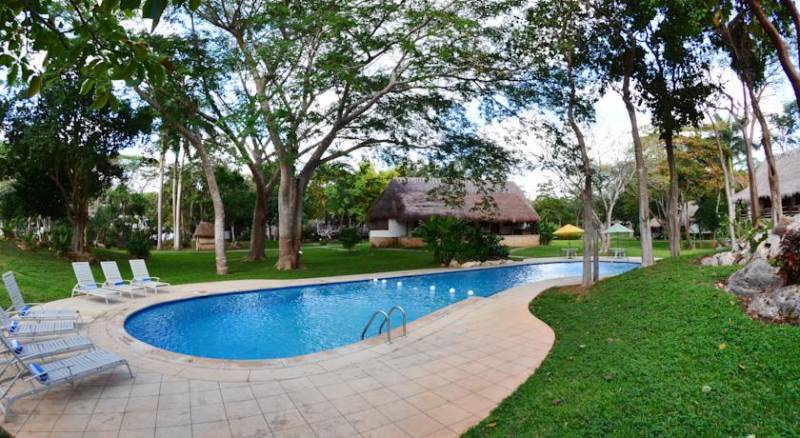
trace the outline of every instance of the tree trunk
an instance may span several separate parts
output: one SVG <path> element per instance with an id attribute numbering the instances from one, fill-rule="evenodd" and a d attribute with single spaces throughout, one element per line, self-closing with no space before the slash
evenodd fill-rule
<path id="1" fill-rule="evenodd" d="M 728 165 L 728 160 L 723 148 L 721 136 L 715 121 L 711 113 L 707 113 L 714 134 L 719 156 L 721 168 L 723 169 L 724 184 L 728 216 L 728 233 L 732 246 L 736 241 L 735 227 L 736 213 L 734 201 L 732 200 L 733 192 L 732 188 L 733 184 L 731 170 Z"/>
<path id="2" fill-rule="evenodd" d="M 199 139 L 192 142 L 198 153 L 207 181 L 210 196 L 211 196 L 214 213 L 214 239 L 216 266 L 216 271 L 218 275 L 226 275 L 228 272 L 228 268 L 225 250 L 225 241 L 224 237 L 225 229 L 225 219 L 224 206 L 222 201 L 221 194 L 214 173 L 213 165 L 201 140 Z"/>
<path id="3" fill-rule="evenodd" d="M 667 217 L 669 224 L 669 238 L 670 252 L 671 256 L 675 257 L 680 255 L 680 224 L 678 198 L 679 194 L 678 176 L 674 152 L 674 147 L 672 133 L 668 133 L 664 136 L 669 172 L 669 181 L 670 179 L 668 200 Z"/>
<path id="4" fill-rule="evenodd" d="M 276 268 L 280 270 L 288 270 L 299 269 L 303 267 L 300 255 L 301 240 L 303 193 L 305 185 L 301 179 L 296 176 L 294 166 L 289 163 L 280 163 L 280 181 L 278 197 L 278 227 L 279 253 Z"/>
<path id="5" fill-rule="evenodd" d="M 783 215 L 782 206 L 782 198 L 779 177 L 772 148 L 771 137 L 769 126 L 761 110 L 759 102 L 752 87 L 748 86 L 752 106 L 754 115 L 759 123 L 762 133 L 762 141 L 765 154 L 768 172 L 768 180 L 770 188 L 770 194 L 772 209 L 772 216 L 773 224 L 776 225 L 781 221 Z"/>
<path id="6" fill-rule="evenodd" d="M 776 50 L 777 55 L 781 65 L 793 89 L 798 107 L 800 109 L 800 74 L 791 59 L 788 46 L 775 26 L 766 15 L 761 5 L 761 0 L 747 0 L 751 10 L 769 38 Z"/>
<path id="7" fill-rule="evenodd" d="M 181 170 L 182 164 L 179 160 L 181 155 L 181 149 L 180 147 L 175 150 L 175 158 L 173 166 L 172 191 L 172 202 L 173 224 L 173 249 L 177 251 L 181 249 L 181 182 Z"/>
<path id="8" fill-rule="evenodd" d="M 163 247 L 163 193 L 165 161 L 166 150 L 163 144 L 159 162 L 159 179 L 158 177 L 159 185 L 157 195 L 157 249 L 162 251 Z"/>
<path id="9" fill-rule="evenodd" d="M 638 128 L 635 106 L 634 107 L 630 91 L 630 75 L 626 74 L 623 83 L 623 98 L 630 121 L 631 127 L 636 165 L 636 169 L 639 197 L 639 225 L 641 252 L 641 265 L 645 267 L 654 265 L 654 260 L 652 242 L 652 232 L 650 226 L 649 196 L 647 178 L 647 171 L 643 155 L 643 148 Z M 632 61 L 626 61 L 626 71 L 632 68 Z"/>
<path id="10" fill-rule="evenodd" d="M 250 247 L 247 260 L 253 261 L 266 260 L 265 249 L 267 220 L 268 218 L 268 202 L 272 194 L 279 172 L 275 171 L 272 174 L 269 181 L 265 183 L 260 163 L 249 164 L 256 190 L 256 198 L 253 211 L 250 240 Z"/>
<path id="11" fill-rule="evenodd" d="M 85 244 L 86 238 L 86 227 L 88 223 L 88 201 L 81 200 L 73 201 L 74 206 L 70 212 L 70 220 L 72 227 L 72 235 L 70 248 L 73 254 L 82 255 L 87 253 Z"/>

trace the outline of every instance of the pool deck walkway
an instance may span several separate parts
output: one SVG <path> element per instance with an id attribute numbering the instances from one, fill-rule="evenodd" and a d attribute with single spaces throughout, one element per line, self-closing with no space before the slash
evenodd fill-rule
<path id="1" fill-rule="evenodd" d="M 17 437 L 196 437 L 455 437 L 485 418 L 493 408 L 526 380 L 543 361 L 556 339 L 552 329 L 529 313 L 528 303 L 542 291 L 553 286 L 577 283 L 577 279 L 563 279 L 522 285 L 486 298 L 470 298 L 410 323 L 407 337 L 400 337 L 397 330 L 391 344 L 377 338 L 333 350 L 295 358 L 259 361 L 225 361 L 194 358 L 160 350 L 129 337 L 121 326 L 126 314 L 158 302 L 207 294 L 281 286 L 321 283 L 443 271 L 439 269 L 286 281 L 266 280 L 229 281 L 176 286 L 157 296 L 132 299 L 125 298 L 107 306 L 94 298 L 80 297 L 49 303 L 48 307 L 78 308 L 87 322 L 84 331 L 98 347 L 115 351 L 130 361 L 135 376 L 132 380 L 123 369 L 14 403 L 11 415 L 2 426 Z"/>

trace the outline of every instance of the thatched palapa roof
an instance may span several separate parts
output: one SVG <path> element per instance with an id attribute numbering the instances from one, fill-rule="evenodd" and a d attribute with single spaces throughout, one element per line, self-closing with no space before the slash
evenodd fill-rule
<path id="1" fill-rule="evenodd" d="M 800 149 L 779 154 L 775 156 L 778 176 L 779 176 L 781 193 L 783 197 L 800 194 Z M 768 178 L 768 171 L 766 161 L 757 166 L 755 173 L 756 183 L 758 190 L 758 196 L 766 198 L 770 197 L 770 190 Z M 741 201 L 749 204 L 749 188 L 745 189 L 736 193 L 732 198 L 735 201 Z"/>
<path id="2" fill-rule="evenodd" d="M 454 206 L 435 196 L 431 196 L 431 191 L 442 185 L 441 180 L 433 178 L 394 178 L 368 212 L 368 220 L 395 219 L 401 221 L 416 221 L 425 220 L 433 216 L 446 216 L 475 221 L 506 222 L 518 223 L 523 222 L 534 222 L 539 220 L 539 216 L 525 197 L 521 189 L 514 183 L 508 182 L 502 187 L 490 190 L 488 194 L 482 193 L 476 185 L 469 182 L 465 183 L 465 195 L 461 206 Z M 490 196 L 497 208 L 491 211 L 474 207 L 485 205 L 485 196 Z"/>
<path id="3" fill-rule="evenodd" d="M 214 228 L 212 223 L 201 221 L 196 228 L 193 234 L 193 238 L 214 238 Z"/>

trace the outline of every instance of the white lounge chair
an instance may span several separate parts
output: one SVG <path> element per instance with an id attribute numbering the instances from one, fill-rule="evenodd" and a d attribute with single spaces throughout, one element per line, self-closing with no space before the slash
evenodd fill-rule
<path id="1" fill-rule="evenodd" d="M 98 283 L 94 279 L 93 274 L 90 266 L 88 262 L 73 262 L 72 266 L 77 280 L 77 284 L 72 291 L 73 298 L 76 294 L 83 294 L 103 298 L 107 305 L 109 297 L 117 296 L 121 296 L 121 292 L 117 290 L 107 288 Z"/>
<path id="2" fill-rule="evenodd" d="M 94 346 L 90 340 L 83 336 L 71 336 L 63 338 L 51 339 L 38 342 L 25 343 L 14 339 L 9 341 L 10 345 L 18 357 L 23 360 L 31 360 L 45 358 L 85 350 L 94 349 Z M 4 362 L 5 366 L 0 371 L 0 376 L 4 375 L 7 368 L 15 362 L 11 350 L 5 352 L 12 357 Z M 0 379 L 1 382 L 9 379 Z"/>
<path id="3" fill-rule="evenodd" d="M 40 303 L 26 303 L 13 273 L 9 271 L 3 274 L 3 281 L 7 292 L 13 305 L 6 310 L 13 318 L 17 318 L 21 320 L 63 320 L 80 322 L 80 314 L 77 310 L 63 309 L 51 309 L 40 307 Z"/>
<path id="4" fill-rule="evenodd" d="M 14 352 L 10 342 L 5 336 L 0 335 L 0 341 L 7 350 L 11 352 L 19 372 L 11 379 L 9 384 L 0 392 L 0 408 L 7 417 L 13 403 L 19 399 L 34 395 L 65 384 L 72 384 L 81 379 L 92 376 L 123 366 L 127 367 L 129 374 L 133 379 L 133 373 L 127 361 L 115 353 L 105 350 L 97 349 L 90 352 L 43 364 L 36 363 L 23 358 Z M 16 384 L 21 381 L 25 381 L 31 384 L 32 388 L 26 391 L 12 392 Z M 25 374 L 30 374 L 27 378 L 23 378 Z"/>
<path id="5" fill-rule="evenodd" d="M 130 282 L 123 279 L 116 262 L 114 261 L 104 261 L 100 263 L 105 279 L 104 287 L 111 289 L 120 291 L 122 293 L 128 293 L 132 299 L 135 294 L 142 295 L 146 295 L 146 288 L 140 285 L 135 285 Z"/>
<path id="6" fill-rule="evenodd" d="M 0 309 L 0 319 L 2 322 L 2 331 L 12 338 L 29 338 L 51 336 L 56 336 L 74 332 L 78 329 L 77 328 L 74 321 L 55 320 L 41 321 L 23 321 L 11 318 L 4 310 Z"/>
<path id="7" fill-rule="evenodd" d="M 132 284 L 152 289 L 157 295 L 159 287 L 164 288 L 171 285 L 165 282 L 160 281 L 160 277 L 154 277 L 150 276 L 144 259 L 133 259 L 129 261 L 133 277 Z"/>

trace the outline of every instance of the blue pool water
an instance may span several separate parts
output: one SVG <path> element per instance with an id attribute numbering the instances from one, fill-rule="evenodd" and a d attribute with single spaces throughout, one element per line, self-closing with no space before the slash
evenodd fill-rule
<path id="1" fill-rule="evenodd" d="M 162 349 L 195 356 L 224 359 L 259 359 L 282 358 L 322 351 L 359 341 L 363 327 L 376 308 L 387 310 L 397 304 L 407 310 L 409 322 L 467 297 L 470 289 L 475 296 L 487 297 L 506 289 L 525 283 L 581 275 L 580 262 L 560 262 L 546 264 L 524 265 L 413 276 L 385 278 L 385 282 L 364 281 L 282 288 L 193 298 L 168 302 L 143 309 L 126 318 L 125 329 L 135 338 Z M 633 263 L 601 263 L 601 275 L 621 274 L 639 266 Z M 392 318 L 393 327 L 400 327 L 401 316 L 397 311 Z M 376 323 L 368 335 L 375 335 L 380 324 Z"/>

